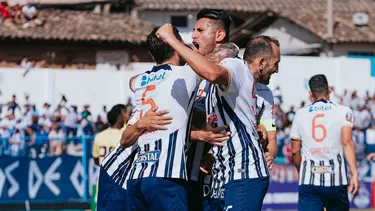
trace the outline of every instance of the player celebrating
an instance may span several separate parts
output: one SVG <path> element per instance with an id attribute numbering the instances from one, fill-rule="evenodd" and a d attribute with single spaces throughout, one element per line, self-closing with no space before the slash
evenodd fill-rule
<path id="1" fill-rule="evenodd" d="M 349 211 L 349 203 L 347 191 L 351 192 L 353 198 L 358 194 L 358 174 L 356 164 L 356 159 L 354 145 L 352 138 L 353 117 L 352 110 L 348 107 L 336 104 L 329 101 L 329 91 L 328 82 L 324 74 L 314 76 L 309 80 L 310 94 L 314 101 L 310 106 L 302 108 L 297 111 L 292 124 L 291 136 L 292 140 L 292 158 L 299 172 L 299 191 L 298 210 L 312 211 L 323 210 L 323 206 L 329 211 L 334 210 Z M 348 189 L 348 181 L 344 156 L 349 165 L 352 175 Z"/>
<path id="2" fill-rule="evenodd" d="M 243 210 L 260 210 L 265 195 L 268 188 L 269 178 L 269 174 L 263 151 L 258 137 L 255 115 L 255 96 L 253 87 L 255 78 L 256 80 L 270 73 L 261 76 L 262 71 L 267 68 L 277 71 L 279 56 L 279 49 L 277 45 L 273 43 L 269 43 L 272 47 L 272 53 L 266 57 L 263 55 L 257 58 L 251 70 L 246 62 L 239 58 L 232 58 L 224 59 L 219 65 L 215 65 L 205 58 L 182 44 L 173 36 L 171 24 L 166 24 L 158 30 L 157 35 L 165 42 L 172 46 L 186 61 L 196 72 L 205 71 L 212 74 L 200 76 L 213 84 L 217 84 L 221 89 L 217 89 L 212 85 L 212 91 L 208 92 L 209 98 L 209 102 L 207 108 L 210 114 L 215 114 L 218 118 L 217 125 L 228 125 L 228 129 L 231 133 L 231 138 L 224 147 L 213 147 L 213 151 L 215 159 L 215 164 L 213 173 L 214 179 L 225 182 L 225 205 L 224 209 Z M 244 195 L 251 195 L 253 200 L 250 200 Z M 248 97 L 249 92 L 254 94 Z M 257 44 L 263 45 L 264 41 Z"/>

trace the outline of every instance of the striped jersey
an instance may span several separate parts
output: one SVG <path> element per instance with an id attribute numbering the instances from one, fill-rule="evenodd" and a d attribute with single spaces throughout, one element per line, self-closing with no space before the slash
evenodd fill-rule
<path id="1" fill-rule="evenodd" d="M 254 91 L 254 81 L 253 74 L 244 60 L 237 58 L 228 58 L 223 60 L 220 64 L 230 72 L 230 84 L 225 88 L 215 85 L 211 85 L 207 95 L 206 106 L 208 117 L 214 119 L 215 126 L 227 125 L 230 132 L 231 136 L 224 147 L 213 146 L 214 163 L 212 171 L 213 178 L 212 185 L 213 194 L 220 194 L 220 189 L 225 184 L 231 181 L 236 180 L 265 177 L 269 176 L 268 168 L 264 157 L 264 153 L 257 133 L 256 114 L 256 97 Z"/>
<path id="2" fill-rule="evenodd" d="M 266 85 L 259 83 L 255 83 L 256 106 L 256 112 L 257 124 L 261 124 L 265 127 L 267 131 L 276 131 L 276 125 L 275 118 L 273 114 L 273 108 L 274 104 L 273 99 L 273 95 L 271 89 Z"/>
<path id="3" fill-rule="evenodd" d="M 138 138 L 137 142 L 139 146 L 131 170 L 129 179 L 135 179 L 151 177 L 174 178 L 187 179 L 185 152 L 186 137 L 189 135 L 190 115 L 200 80 L 197 74 L 188 66 L 178 67 L 180 66 L 163 65 L 156 66 L 151 70 L 137 76 L 133 81 L 132 88 L 135 92 L 135 112 L 129 122 L 129 124 L 133 124 L 139 119 L 153 106 L 157 106 L 159 110 L 168 110 L 173 119 L 167 130 L 159 131 L 147 131 Z"/>
<path id="4" fill-rule="evenodd" d="M 328 187 L 333 186 L 347 185 L 348 181 L 341 139 L 341 128 L 345 126 L 353 127 L 353 117 L 352 110 L 348 107 L 327 101 L 323 100 L 320 100 L 315 102 L 307 107 L 302 108 L 297 111 L 292 124 L 291 138 L 295 140 L 301 140 L 302 144 L 301 155 L 302 158 L 301 163 L 299 179 L 299 185 L 311 185 Z"/>
<path id="5" fill-rule="evenodd" d="M 187 156 L 187 165 L 186 163 L 187 168 L 188 178 L 189 180 L 198 181 L 206 184 L 210 184 L 211 180 L 211 176 L 206 174 L 200 170 L 200 165 L 201 161 L 211 148 L 210 144 L 206 142 L 194 142 L 190 141 L 187 145 L 186 158 Z M 205 104 L 207 92 L 210 84 L 208 81 L 204 80 L 200 84 L 197 92 L 197 96 L 194 103 L 193 107 L 198 110 L 206 114 Z M 201 128 L 205 128 L 205 124 L 203 124 Z"/>

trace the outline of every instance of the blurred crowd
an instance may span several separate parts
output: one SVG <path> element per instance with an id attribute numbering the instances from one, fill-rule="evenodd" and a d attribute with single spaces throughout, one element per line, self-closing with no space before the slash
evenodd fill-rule
<path id="1" fill-rule="evenodd" d="M 356 91 L 349 92 L 347 89 L 341 94 L 336 92 L 332 86 L 331 88 L 330 101 L 350 107 L 353 111 L 353 122 L 354 126 L 352 135 L 356 150 L 357 158 L 359 160 L 363 159 L 368 154 L 375 151 L 375 93 L 372 95 L 367 91 L 364 97 L 359 97 Z M 282 96 L 279 86 L 273 91 L 275 104 L 274 113 L 276 120 L 276 125 L 278 129 L 277 134 L 277 140 L 279 148 L 278 155 L 278 161 L 285 163 L 291 163 L 291 152 L 292 154 L 290 139 L 289 135 L 296 110 L 302 107 L 308 106 L 311 102 L 307 102 L 302 101 L 298 107 L 292 106 L 287 111 L 283 111 L 280 107 L 282 103 Z"/>
<path id="2" fill-rule="evenodd" d="M 86 138 L 85 142 L 92 141 L 95 134 L 107 128 L 107 107 L 103 106 L 102 110 L 95 117 L 90 111 L 90 106 L 85 104 L 81 110 L 76 106 L 72 105 L 68 106 L 65 96 L 62 97 L 61 102 L 53 109 L 49 103 L 45 103 L 41 109 L 37 109 L 35 105 L 30 102 L 29 96 L 25 96 L 24 105 L 19 105 L 15 94 L 9 102 L 0 105 L 0 155 L 5 154 L 13 156 L 29 156 L 34 157 L 57 156 L 65 153 L 78 156 L 82 155 L 82 137 L 84 134 Z M 368 154 L 375 151 L 375 94 L 371 96 L 367 91 L 365 97 L 359 97 L 356 91 L 350 92 L 346 90 L 341 94 L 335 92 L 332 87 L 331 97 L 331 101 L 351 107 L 353 111 L 354 126 L 353 133 L 353 138 L 356 148 L 357 158 L 362 159 Z M 302 107 L 308 106 L 311 102 L 301 102 L 299 106 L 291 106 L 288 110 L 282 111 L 281 106 L 283 102 L 281 88 L 277 88 L 273 90 L 274 96 L 274 114 L 276 119 L 277 133 L 277 140 L 279 148 L 277 161 L 284 163 L 291 163 L 291 146 L 289 134 L 296 110 Z M 133 106 L 130 101 L 126 104 L 129 115 Z"/>
<path id="3" fill-rule="evenodd" d="M 38 19 L 38 12 L 35 6 L 31 5 L 29 2 L 19 3 L 10 4 L 7 2 L 1 2 L 0 5 L 0 23 L 7 24 L 22 24 L 22 28 L 27 28 L 42 25 L 42 20 Z"/>
<path id="4" fill-rule="evenodd" d="M 35 158 L 37 157 L 42 158 L 48 156 L 57 156 L 65 153 L 78 156 L 82 155 L 82 138 L 85 138 L 84 142 L 89 142 L 93 140 L 94 135 L 102 131 L 108 127 L 107 120 L 107 107 L 103 106 L 102 110 L 95 116 L 91 113 L 89 105 L 84 105 L 81 111 L 74 105 L 68 106 L 66 97 L 64 95 L 56 108 L 51 108 L 50 103 L 45 103 L 41 109 L 37 109 L 35 104 L 30 103 L 30 96 L 25 96 L 24 104 L 20 105 L 17 101 L 17 98 L 14 94 L 12 98 L 9 102 L 0 105 L 0 155 L 21 156 L 29 156 Z M 133 106 L 129 100 L 127 105 L 128 113 L 130 113 Z"/>

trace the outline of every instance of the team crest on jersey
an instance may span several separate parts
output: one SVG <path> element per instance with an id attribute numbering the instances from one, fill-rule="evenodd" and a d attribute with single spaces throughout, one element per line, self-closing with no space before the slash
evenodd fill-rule
<path id="1" fill-rule="evenodd" d="M 138 158 L 135 162 L 136 163 L 153 162 L 155 162 L 159 160 L 160 155 L 160 151 L 158 150 L 154 151 L 152 151 L 140 154 Z"/>
<path id="2" fill-rule="evenodd" d="M 349 111 L 346 115 L 346 120 L 350 122 L 352 122 L 353 118 L 351 113 Z"/>
<path id="3" fill-rule="evenodd" d="M 316 167 L 312 167 L 312 173 L 334 173 L 334 167 L 332 166 L 314 166 Z"/>

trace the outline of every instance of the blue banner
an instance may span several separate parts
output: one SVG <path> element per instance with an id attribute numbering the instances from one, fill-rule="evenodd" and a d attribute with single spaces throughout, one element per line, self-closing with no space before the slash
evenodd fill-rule
<path id="1" fill-rule="evenodd" d="M 81 157 L 77 157 L 65 155 L 58 157 L 49 157 L 41 159 L 34 159 L 17 157 L 1 156 L 0 159 L 0 203 L 19 203 L 27 200 L 31 202 L 45 201 L 48 200 L 54 202 L 83 201 L 85 195 L 89 196 L 90 186 L 96 182 L 97 168 L 91 159 L 88 163 L 86 170 Z"/>

